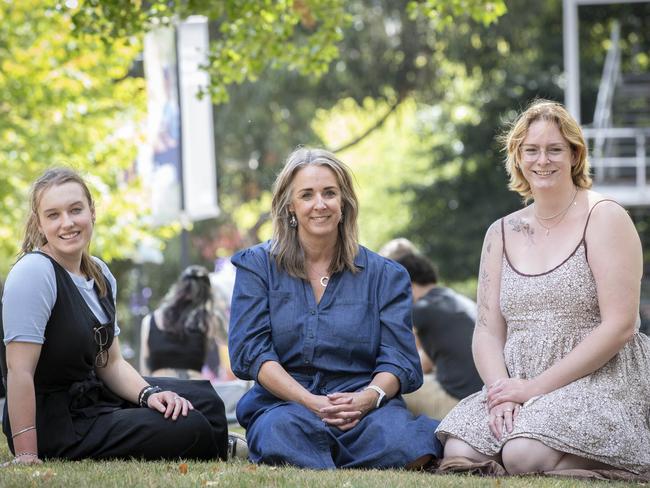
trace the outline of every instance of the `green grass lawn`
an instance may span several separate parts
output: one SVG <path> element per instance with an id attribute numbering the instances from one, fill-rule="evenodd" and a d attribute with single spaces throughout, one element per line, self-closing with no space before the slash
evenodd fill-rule
<path id="1" fill-rule="evenodd" d="M 341 488 L 372 487 L 391 488 L 434 487 L 529 487 L 546 488 L 593 487 L 595 484 L 567 479 L 533 477 L 509 478 L 485 478 L 457 475 L 435 475 L 419 472 L 364 470 L 317 471 L 252 465 L 244 462 L 181 462 L 98 461 L 63 462 L 58 461 L 31 467 L 16 466 L 0 469 L 0 487 L 65 487 L 84 488 L 89 486 L 105 488 L 120 487 L 213 487 L 324 487 Z M 12 459 L 5 442 L 0 448 L 0 462 Z M 630 486 L 622 483 L 598 484 L 604 488 Z"/>

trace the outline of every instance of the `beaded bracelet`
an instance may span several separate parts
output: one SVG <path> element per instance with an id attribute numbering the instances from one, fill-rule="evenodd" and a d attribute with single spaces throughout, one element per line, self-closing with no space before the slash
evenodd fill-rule
<path id="1" fill-rule="evenodd" d="M 143 389 L 139 396 L 139 403 L 140 407 L 144 408 L 148 407 L 148 400 L 150 396 L 156 393 L 163 391 L 161 387 L 149 385 Z"/>
<path id="2" fill-rule="evenodd" d="M 13 439 L 24 433 L 25 433 L 31 430 L 36 430 L 36 427 L 34 426 L 29 426 L 17 432 L 12 434 L 12 439 Z"/>
<path id="3" fill-rule="evenodd" d="M 153 388 L 153 386 L 151 385 L 147 385 L 143 387 L 139 393 L 138 396 L 137 404 L 141 406 L 142 406 L 142 398 L 144 393 L 149 389 Z"/>
<path id="4" fill-rule="evenodd" d="M 14 458 L 18 458 L 23 456 L 27 456 L 38 457 L 38 454 L 36 453 L 24 451 L 25 452 L 19 452 L 15 454 Z"/>

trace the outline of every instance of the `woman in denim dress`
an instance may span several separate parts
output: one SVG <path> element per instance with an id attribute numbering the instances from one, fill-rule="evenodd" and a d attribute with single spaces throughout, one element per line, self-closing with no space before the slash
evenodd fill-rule
<path id="1" fill-rule="evenodd" d="M 324 150 L 301 148 L 291 154 L 276 181 L 272 200 L 273 240 L 238 253 L 231 260 L 238 270 L 231 308 L 229 347 L 233 372 L 242 379 L 257 381 L 254 387 L 240 400 L 237 410 L 238 420 L 247 430 L 250 460 L 260 463 L 287 464 L 316 469 L 419 467 L 440 456 L 440 445 L 433 435 L 438 422 L 424 416 L 414 417 L 407 409 L 401 395 L 418 389 L 423 380 L 411 324 L 411 300 L 409 276 L 401 266 L 360 246 L 357 241 L 357 221 L 358 205 L 349 169 L 332 154 Z"/>

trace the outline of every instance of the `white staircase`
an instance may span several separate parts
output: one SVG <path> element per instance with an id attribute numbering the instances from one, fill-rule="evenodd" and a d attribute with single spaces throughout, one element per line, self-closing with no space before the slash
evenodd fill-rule
<path id="1" fill-rule="evenodd" d="M 585 127 L 584 132 L 590 151 L 590 158 L 593 169 L 594 189 L 617 200 L 626 207 L 645 207 L 650 205 L 650 73 L 640 74 L 622 74 L 618 24 L 613 24 L 610 47 L 606 59 L 601 80 L 593 123 Z"/>

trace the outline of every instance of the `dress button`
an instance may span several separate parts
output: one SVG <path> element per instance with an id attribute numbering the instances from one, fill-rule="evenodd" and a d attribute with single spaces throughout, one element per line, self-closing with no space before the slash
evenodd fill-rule
<path id="1" fill-rule="evenodd" d="M 310 363 L 310 360 L 309 359 L 305 359 L 305 363 L 308 364 Z"/>
<path id="2" fill-rule="evenodd" d="M 316 313 L 316 311 L 314 310 L 312 310 L 310 311 L 311 315 L 315 315 Z"/>

